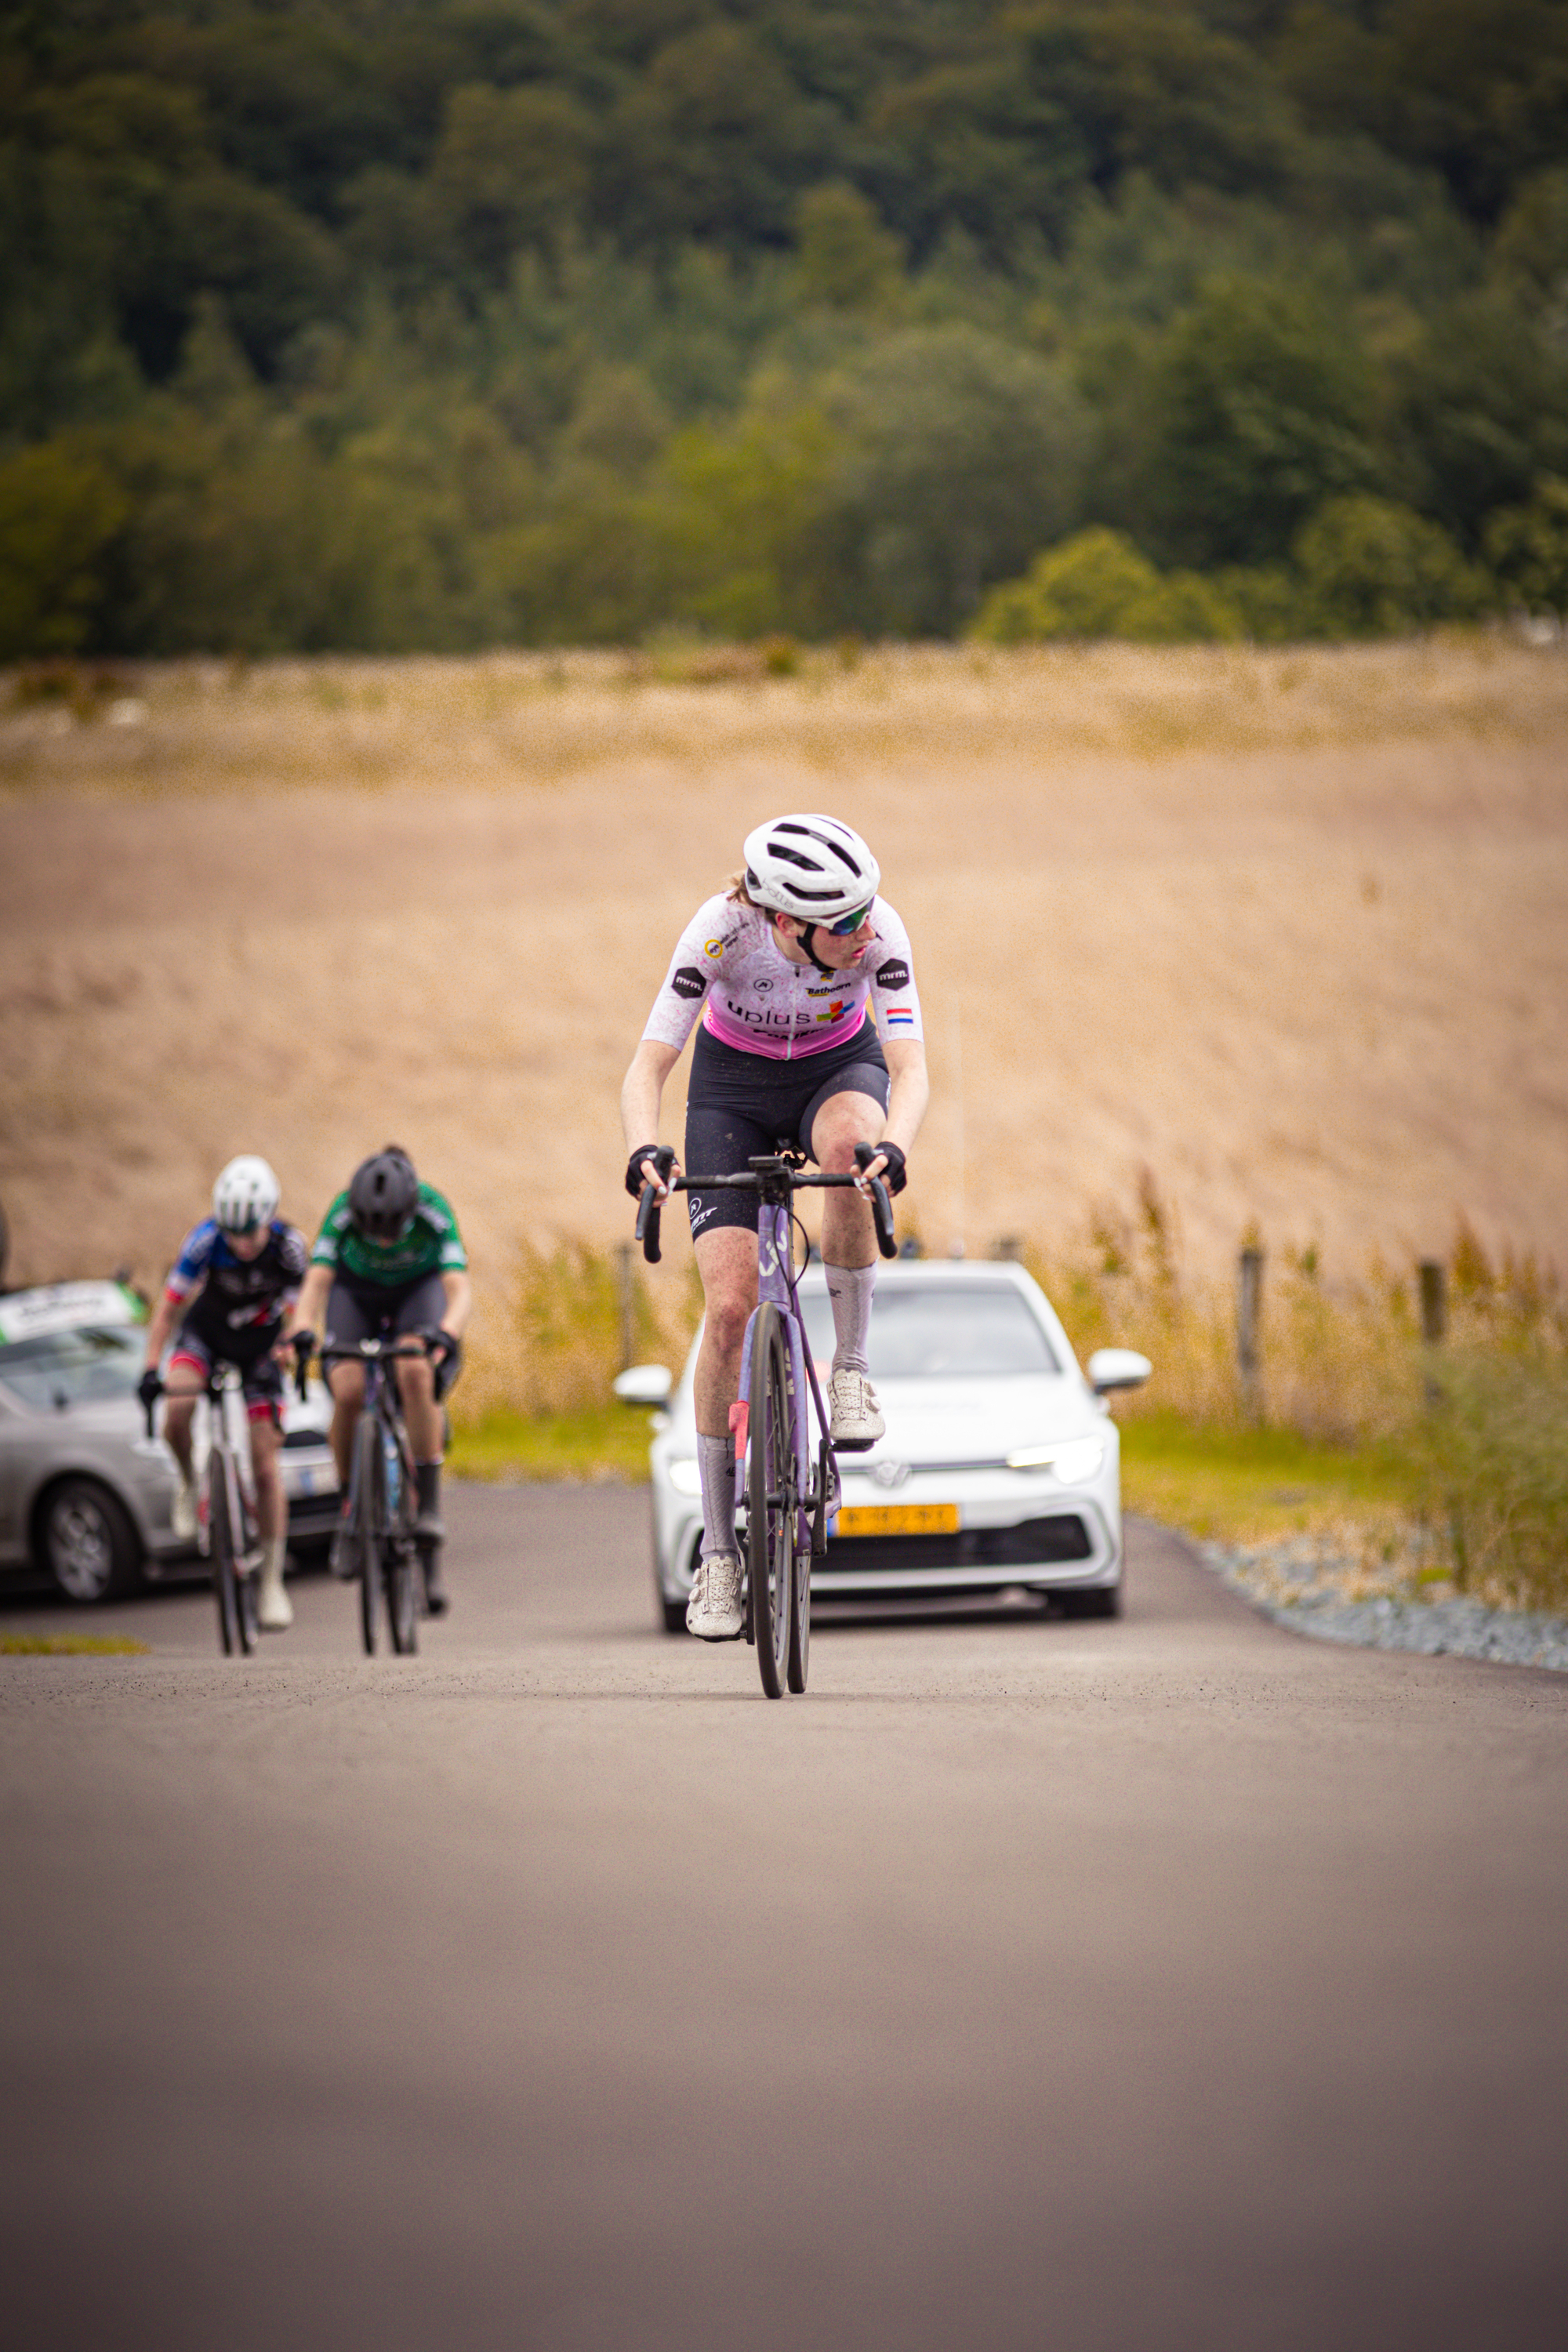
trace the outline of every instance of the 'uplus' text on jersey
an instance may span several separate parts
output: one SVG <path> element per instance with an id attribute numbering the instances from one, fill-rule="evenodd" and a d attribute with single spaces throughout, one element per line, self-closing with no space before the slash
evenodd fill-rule
<path id="1" fill-rule="evenodd" d="M 828 975 L 788 959 L 768 913 L 721 896 L 707 900 L 682 934 L 643 1034 L 680 1050 L 700 1014 L 704 1028 L 727 1045 L 777 1059 L 795 1059 L 841 1045 L 866 1024 L 868 1006 L 884 1036 L 919 1039 L 923 1035 L 908 935 L 896 912 L 879 896 L 872 913 L 872 942 L 857 966 Z"/>
<path id="2" fill-rule="evenodd" d="M 306 1270 L 306 1249 L 302 1235 L 292 1225 L 274 1219 L 261 1251 L 250 1261 L 238 1258 L 216 1221 L 208 1218 L 190 1232 L 165 1284 L 169 1297 L 184 1301 L 201 1290 L 186 1319 L 215 1339 L 226 1332 L 253 1339 L 280 1319 L 299 1290 Z"/>

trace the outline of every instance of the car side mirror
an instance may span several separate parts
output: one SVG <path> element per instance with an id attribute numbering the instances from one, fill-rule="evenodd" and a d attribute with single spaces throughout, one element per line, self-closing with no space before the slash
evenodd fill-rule
<path id="1" fill-rule="evenodd" d="M 661 1407 L 668 1402 L 673 1384 L 673 1375 L 667 1366 L 652 1363 L 631 1367 L 620 1373 L 612 1383 L 613 1392 L 623 1403 L 636 1407 Z"/>
<path id="2" fill-rule="evenodd" d="M 1137 1351 L 1115 1347 L 1095 1350 L 1089 1360 L 1087 1372 L 1089 1384 L 1097 1395 L 1140 1387 L 1151 1377 L 1152 1370 L 1151 1360 Z"/>

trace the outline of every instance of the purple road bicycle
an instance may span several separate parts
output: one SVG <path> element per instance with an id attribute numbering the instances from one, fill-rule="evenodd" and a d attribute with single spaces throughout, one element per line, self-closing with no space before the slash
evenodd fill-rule
<path id="1" fill-rule="evenodd" d="M 805 1161 L 796 1154 L 751 1158 L 746 1171 L 720 1176 L 686 1176 L 670 1184 L 671 1191 L 745 1190 L 758 1196 L 759 1303 L 749 1320 L 742 1346 L 740 1399 L 729 1414 L 735 1465 L 737 1514 L 745 1511 L 746 1637 L 755 1647 L 763 1691 L 769 1698 L 805 1692 L 808 1671 L 811 1563 L 826 1552 L 828 1520 L 838 1508 L 839 1485 L 826 1412 L 799 1307 L 793 1245 L 793 1195 L 799 1189 L 848 1188 L 861 1180 L 852 1173 L 800 1173 Z M 660 1203 L 653 1185 L 643 1186 L 636 1231 L 649 1263 L 659 1261 Z M 870 1185 L 879 1250 L 886 1257 L 896 1255 L 892 1210 L 886 1184 L 878 1177 Z M 676 1154 L 665 1146 L 650 1155 L 668 1181 Z M 860 1144 L 855 1153 L 862 1172 L 876 1156 L 875 1146 Z M 811 1428 L 813 1412 L 818 1433 L 814 1453 Z"/>

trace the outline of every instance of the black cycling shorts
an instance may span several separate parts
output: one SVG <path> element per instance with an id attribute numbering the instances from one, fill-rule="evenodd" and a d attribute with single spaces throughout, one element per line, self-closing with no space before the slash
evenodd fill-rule
<path id="1" fill-rule="evenodd" d="M 271 1352 L 281 1332 L 281 1323 L 276 1321 L 244 1338 L 227 1328 L 216 1334 L 195 1316 L 183 1321 L 176 1333 L 171 1356 L 171 1368 L 183 1361 L 205 1378 L 215 1362 L 228 1362 L 239 1369 L 247 1418 L 280 1423 L 283 1391 L 281 1368 Z"/>
<path id="2" fill-rule="evenodd" d="M 401 1284 L 359 1283 L 339 1271 L 330 1291 L 325 1319 L 325 1346 L 354 1346 L 366 1339 L 441 1328 L 447 1310 L 446 1292 L 440 1275 L 432 1272 Z"/>
<path id="3" fill-rule="evenodd" d="M 819 1054 L 789 1061 L 743 1051 L 722 1043 L 703 1026 L 697 1029 L 688 1100 L 683 1165 L 687 1174 L 730 1174 L 745 1170 L 750 1158 L 795 1149 L 813 1158 L 812 1129 L 816 1113 L 830 1097 L 848 1091 L 868 1096 L 887 1109 L 891 1081 L 876 1029 L 868 1018 L 855 1035 Z M 686 1195 L 692 1235 L 729 1226 L 755 1230 L 758 1203 L 754 1193 L 722 1190 Z"/>

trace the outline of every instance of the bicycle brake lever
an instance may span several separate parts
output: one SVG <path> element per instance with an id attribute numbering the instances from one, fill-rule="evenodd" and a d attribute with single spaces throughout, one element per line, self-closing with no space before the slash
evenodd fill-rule
<path id="1" fill-rule="evenodd" d="M 656 1187 L 649 1182 L 644 1186 L 640 1198 L 636 1230 L 636 1238 L 642 1244 L 645 1260 L 649 1263 L 658 1263 L 660 1259 L 660 1202 Z M 668 1181 L 676 1156 L 672 1147 L 660 1147 L 650 1155 L 662 1179 Z"/>
<path id="2" fill-rule="evenodd" d="M 890 1198 L 884 1178 L 877 1177 L 870 1181 L 871 1202 L 879 1250 L 883 1258 L 895 1258 L 898 1249 Z M 876 1147 L 862 1143 L 855 1147 L 856 1161 L 862 1173 L 878 1155 Z"/>

